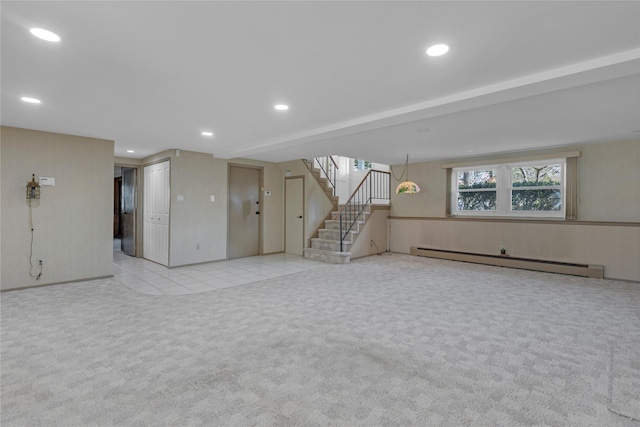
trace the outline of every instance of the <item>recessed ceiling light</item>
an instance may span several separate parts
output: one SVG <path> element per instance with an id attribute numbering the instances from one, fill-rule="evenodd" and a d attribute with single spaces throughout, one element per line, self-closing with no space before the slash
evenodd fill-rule
<path id="1" fill-rule="evenodd" d="M 135 153 L 135 151 L 133 150 L 126 150 L 127 153 Z"/>
<path id="2" fill-rule="evenodd" d="M 207 136 L 213 136 L 213 132 L 208 131 L 204 131 L 200 133 L 202 134 L 200 135 Z"/>
<path id="3" fill-rule="evenodd" d="M 62 39 L 58 35 L 48 30 L 40 28 L 32 28 L 30 31 L 33 35 L 43 40 L 51 42 L 58 42 Z"/>
<path id="4" fill-rule="evenodd" d="M 428 48 L 426 52 L 428 56 L 439 56 L 443 55 L 448 52 L 449 48 L 449 46 L 444 44 L 437 44 Z"/>
<path id="5" fill-rule="evenodd" d="M 21 100 L 25 102 L 37 104 L 40 104 L 41 102 L 41 100 L 35 98 L 29 97 L 21 97 Z"/>
<path id="6" fill-rule="evenodd" d="M 274 106 L 275 109 L 280 111 L 284 111 L 289 109 L 289 106 L 284 104 L 278 104 Z"/>

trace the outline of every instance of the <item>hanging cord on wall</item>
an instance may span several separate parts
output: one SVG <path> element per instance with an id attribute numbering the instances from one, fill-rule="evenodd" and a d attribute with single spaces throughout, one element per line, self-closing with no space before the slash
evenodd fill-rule
<path id="1" fill-rule="evenodd" d="M 370 240 L 370 253 L 369 255 L 373 254 L 372 253 L 373 248 L 375 247 L 376 252 L 377 251 L 376 255 L 381 255 L 381 252 L 378 248 L 374 240 Z"/>
<path id="2" fill-rule="evenodd" d="M 401 177 L 399 178 L 396 177 L 394 172 L 392 166 L 390 166 L 390 170 L 393 177 L 397 182 L 401 182 L 405 175 L 408 169 L 408 153 L 407 156 L 404 169 L 403 170 Z M 408 174 L 407 176 L 407 181 L 408 179 Z"/>
<path id="3" fill-rule="evenodd" d="M 42 262 L 39 262 L 40 271 L 36 274 L 33 273 L 33 261 L 32 263 L 33 256 L 33 252 L 34 230 L 33 221 L 32 208 L 32 204 L 31 206 L 32 199 L 28 199 L 29 209 L 29 214 L 30 224 L 29 222 L 31 232 L 30 249 L 29 263 L 30 267 L 29 273 L 32 278 L 39 280 L 42 275 Z"/>

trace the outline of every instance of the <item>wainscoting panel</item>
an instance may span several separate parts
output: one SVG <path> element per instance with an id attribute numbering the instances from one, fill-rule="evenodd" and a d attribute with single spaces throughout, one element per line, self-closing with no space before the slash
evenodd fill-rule
<path id="1" fill-rule="evenodd" d="M 527 221 L 521 222 L 510 220 L 498 221 L 439 218 L 412 218 L 390 217 L 390 248 L 392 252 L 409 253 L 412 246 L 434 249 L 492 255 L 500 255 L 500 249 L 505 248 L 506 254 L 512 257 L 527 258 L 557 262 L 593 265 L 604 265 L 604 278 L 628 280 L 640 282 L 640 224 L 632 223 L 570 223 L 538 221 Z"/>

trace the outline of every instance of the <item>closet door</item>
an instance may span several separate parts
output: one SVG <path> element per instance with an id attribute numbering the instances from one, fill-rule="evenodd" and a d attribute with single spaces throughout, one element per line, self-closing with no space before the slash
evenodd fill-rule
<path id="1" fill-rule="evenodd" d="M 148 259 L 163 265 L 168 266 L 169 262 L 169 224 L 170 202 L 170 161 L 168 161 L 144 167 L 144 200 L 143 223 L 143 234 L 144 258 Z"/>

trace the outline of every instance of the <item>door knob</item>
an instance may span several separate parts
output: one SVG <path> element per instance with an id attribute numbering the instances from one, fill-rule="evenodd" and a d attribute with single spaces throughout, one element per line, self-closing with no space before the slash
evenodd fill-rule
<path id="1" fill-rule="evenodd" d="M 299 216 L 297 217 L 301 219 L 304 217 L 301 215 Z"/>

